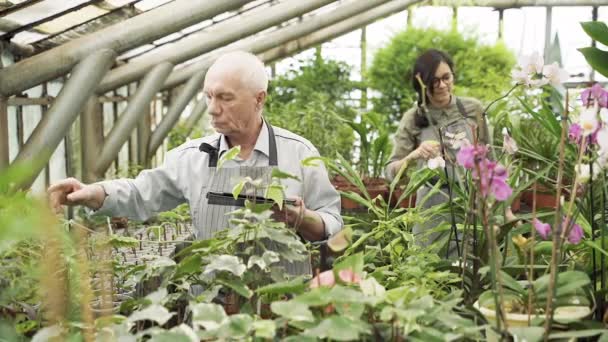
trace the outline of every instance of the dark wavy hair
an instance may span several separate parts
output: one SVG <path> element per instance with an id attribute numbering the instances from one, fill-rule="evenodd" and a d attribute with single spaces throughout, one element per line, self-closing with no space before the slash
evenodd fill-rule
<path id="1" fill-rule="evenodd" d="M 417 99 L 418 109 L 415 116 L 415 120 L 416 126 L 423 128 L 428 126 L 429 124 L 427 117 L 421 112 L 420 107 L 423 102 L 423 95 L 426 99 L 426 104 L 430 101 L 427 95 L 422 93 L 422 89 L 415 75 L 419 74 L 423 82 L 432 95 L 434 89 L 432 84 L 437 69 L 441 62 L 445 62 L 450 68 L 453 74 L 454 72 L 454 64 L 452 59 L 446 52 L 435 49 L 430 49 L 426 51 L 416 59 L 412 73 L 412 85 L 417 94 Z"/>

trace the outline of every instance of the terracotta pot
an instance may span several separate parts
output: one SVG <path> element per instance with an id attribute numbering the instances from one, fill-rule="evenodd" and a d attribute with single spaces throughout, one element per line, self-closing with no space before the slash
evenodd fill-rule
<path id="1" fill-rule="evenodd" d="M 371 199 L 375 199 L 376 197 L 380 196 L 386 199 L 388 198 L 388 192 L 389 190 L 387 182 L 384 178 L 363 178 L 363 183 L 366 187 L 366 189 Z"/>
<path id="2" fill-rule="evenodd" d="M 511 204 L 511 211 L 514 213 L 520 212 L 521 208 L 522 194 L 520 193 L 514 198 Z"/>
<path id="3" fill-rule="evenodd" d="M 405 198 L 399 203 L 399 207 L 404 208 L 413 208 L 415 207 L 416 199 L 416 195 L 415 193 Z M 402 195 L 403 193 L 403 189 L 399 188 L 395 188 L 393 192 L 391 199 L 391 206 L 394 207 L 397 205 L 397 202 Z"/>
<path id="4" fill-rule="evenodd" d="M 557 199 L 555 195 L 555 191 L 541 184 L 535 183 L 531 188 L 522 192 L 521 197 L 524 202 L 531 208 L 533 207 L 534 193 L 534 187 L 536 187 L 536 209 L 555 209 Z"/>
<path id="5" fill-rule="evenodd" d="M 223 306 L 225 311 L 227 315 L 232 315 L 236 314 L 240 312 L 239 297 L 233 292 L 231 291 L 226 294 L 224 298 L 224 302 Z"/>
<path id="6" fill-rule="evenodd" d="M 555 309 L 554 314 L 554 320 L 558 322 L 563 322 L 580 321 L 591 315 L 593 311 L 591 308 L 583 306 L 563 306 Z M 509 329 L 516 328 L 528 327 L 528 314 L 506 313 L 506 318 Z M 479 310 L 490 324 L 491 325 L 496 325 L 496 311 L 485 307 L 482 307 L 478 301 L 474 303 L 474 307 Z M 500 341 L 500 336 L 497 335 L 492 328 L 488 327 L 486 330 L 486 337 L 489 342 Z M 544 315 L 532 315 L 532 318 L 544 317 Z"/>

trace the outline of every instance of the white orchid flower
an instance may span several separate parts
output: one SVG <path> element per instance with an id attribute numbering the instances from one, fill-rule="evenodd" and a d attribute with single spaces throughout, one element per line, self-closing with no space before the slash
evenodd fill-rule
<path id="1" fill-rule="evenodd" d="M 508 154 L 511 155 L 515 154 L 518 150 L 518 147 L 516 141 L 510 136 L 506 127 L 503 127 L 502 133 L 503 135 L 503 151 Z"/>
<path id="2" fill-rule="evenodd" d="M 602 122 L 606 124 L 608 124 L 608 108 L 601 108 L 599 114 L 599 116 Z"/>
<path id="3" fill-rule="evenodd" d="M 522 70 L 513 70 L 511 74 L 512 78 L 516 83 L 524 85 L 529 86 L 531 81 L 530 74 Z"/>
<path id="4" fill-rule="evenodd" d="M 583 131 L 583 136 L 588 136 L 597 130 L 598 126 L 598 122 L 597 118 L 598 108 L 593 106 L 592 108 L 588 108 L 583 110 L 580 115 L 579 120 L 579 124 Z"/>
<path id="5" fill-rule="evenodd" d="M 544 62 L 543 57 L 539 53 L 535 51 L 530 55 L 524 55 L 520 57 L 518 62 L 520 69 L 528 74 L 541 74 L 543 70 Z"/>
<path id="6" fill-rule="evenodd" d="M 549 65 L 544 65 L 542 73 L 543 75 L 548 81 L 551 85 L 556 86 L 560 85 L 568 80 L 570 74 L 565 70 L 560 68 L 558 62 L 554 62 Z"/>
<path id="7" fill-rule="evenodd" d="M 577 164 L 575 167 L 576 176 L 581 183 L 585 183 L 589 181 L 591 177 L 591 165 L 589 164 Z M 602 169 L 602 167 L 598 161 L 597 161 L 593 163 L 593 174 L 594 180 L 598 175 L 599 177 L 600 172 Z"/>
<path id="8" fill-rule="evenodd" d="M 598 154 L 608 156 L 608 127 L 604 125 L 598 132 L 596 138 L 599 149 Z"/>
<path id="9" fill-rule="evenodd" d="M 428 160 L 427 165 L 429 169 L 434 170 L 440 168 L 444 168 L 445 166 L 445 160 L 440 156 L 433 158 Z"/>

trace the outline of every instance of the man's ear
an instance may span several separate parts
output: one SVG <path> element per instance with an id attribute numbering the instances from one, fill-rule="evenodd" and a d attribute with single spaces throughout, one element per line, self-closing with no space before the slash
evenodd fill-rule
<path id="1" fill-rule="evenodd" d="M 267 92 L 265 91 L 259 91 L 256 96 L 255 98 L 256 104 L 256 108 L 261 109 L 263 108 L 267 97 Z"/>

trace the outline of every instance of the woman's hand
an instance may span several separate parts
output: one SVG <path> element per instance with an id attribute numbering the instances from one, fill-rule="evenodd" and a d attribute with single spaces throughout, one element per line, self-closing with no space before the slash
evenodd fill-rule
<path id="1" fill-rule="evenodd" d="M 409 160 L 422 158 L 428 160 L 436 157 L 440 155 L 440 146 L 439 142 L 432 140 L 427 141 L 423 141 L 416 150 L 412 151 L 406 158 L 411 159 Z"/>

